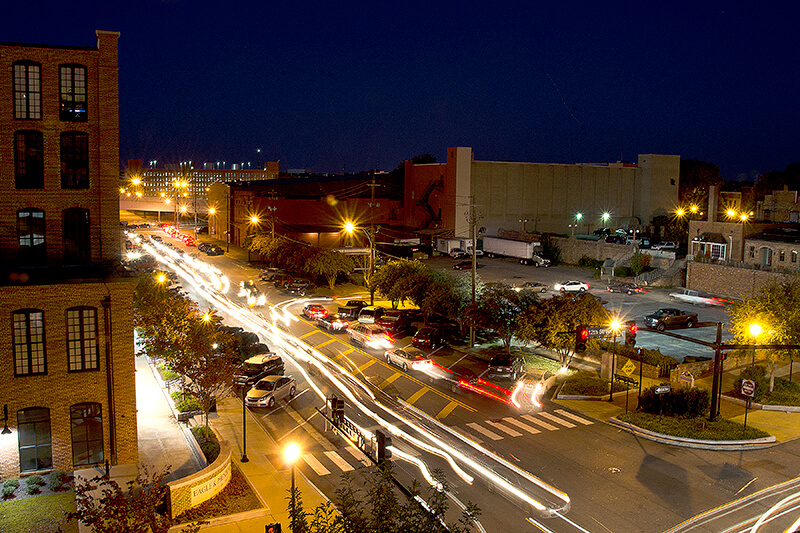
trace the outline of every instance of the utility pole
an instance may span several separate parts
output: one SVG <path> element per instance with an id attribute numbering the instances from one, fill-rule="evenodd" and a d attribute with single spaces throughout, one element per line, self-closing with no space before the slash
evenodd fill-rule
<path id="1" fill-rule="evenodd" d="M 470 224 L 470 234 L 472 241 L 472 257 L 471 280 L 472 284 L 471 291 L 471 303 L 474 303 L 476 299 L 476 289 L 477 257 L 476 253 L 477 247 L 477 223 L 478 217 L 475 210 L 474 196 L 470 195 L 469 198 L 469 210 L 466 214 L 468 221 Z M 475 343 L 475 331 L 474 326 L 470 326 L 470 347 L 473 347 Z"/>
<path id="2" fill-rule="evenodd" d="M 369 278 L 370 300 L 370 306 L 374 305 L 374 293 L 373 280 L 375 268 L 375 251 L 374 240 L 375 236 L 374 215 L 374 207 L 381 205 L 375 202 L 375 187 L 379 185 L 375 181 L 373 172 L 373 177 L 369 185 L 371 189 L 371 196 L 369 204 L 370 210 L 370 230 L 369 237 L 370 249 L 369 270 L 370 274 Z"/>

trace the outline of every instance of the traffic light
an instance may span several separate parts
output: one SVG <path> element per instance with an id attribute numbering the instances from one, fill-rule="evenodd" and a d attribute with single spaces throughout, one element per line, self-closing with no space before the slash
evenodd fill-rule
<path id="1" fill-rule="evenodd" d="M 271 524 L 267 524 L 265 527 L 265 533 L 281 533 L 281 524 L 279 523 L 273 523 Z"/>
<path id="2" fill-rule="evenodd" d="M 391 459 L 392 455 L 390 448 L 392 445 L 392 438 L 379 430 L 376 431 L 377 449 L 377 460 L 379 465 L 386 461 Z"/>
<path id="3" fill-rule="evenodd" d="M 634 320 L 626 322 L 627 328 L 625 331 L 625 345 L 631 347 L 635 346 L 636 340 L 636 333 L 638 329 Z"/>
<path id="4" fill-rule="evenodd" d="M 588 332 L 588 328 L 584 325 L 579 325 L 576 327 L 575 346 L 574 353 L 580 353 L 585 352 L 586 348 L 586 343 L 589 335 Z"/>
<path id="5" fill-rule="evenodd" d="M 643 361 L 644 353 L 644 349 L 642 348 L 637 348 L 637 353 L 640 362 Z"/>
<path id="6" fill-rule="evenodd" d="M 335 425 L 339 425 L 343 424 L 344 420 L 344 400 L 338 399 L 335 395 L 330 397 L 330 402 L 332 414 L 332 418 Z"/>

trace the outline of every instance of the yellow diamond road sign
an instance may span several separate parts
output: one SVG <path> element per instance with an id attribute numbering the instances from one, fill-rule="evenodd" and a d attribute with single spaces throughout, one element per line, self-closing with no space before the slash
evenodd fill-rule
<path id="1" fill-rule="evenodd" d="M 630 376 L 636 369 L 636 367 L 634 363 L 630 360 L 628 360 L 623 366 L 621 370 L 625 375 Z"/>

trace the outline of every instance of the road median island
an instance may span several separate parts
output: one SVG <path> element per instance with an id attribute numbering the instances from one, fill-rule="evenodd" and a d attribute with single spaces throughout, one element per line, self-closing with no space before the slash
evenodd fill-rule
<path id="1" fill-rule="evenodd" d="M 660 443 L 688 448 L 723 451 L 737 451 L 754 450 L 768 448 L 777 444 L 776 437 L 770 436 L 741 440 L 717 440 L 695 439 L 650 431 L 615 417 L 611 417 L 608 422 L 639 436 Z"/>

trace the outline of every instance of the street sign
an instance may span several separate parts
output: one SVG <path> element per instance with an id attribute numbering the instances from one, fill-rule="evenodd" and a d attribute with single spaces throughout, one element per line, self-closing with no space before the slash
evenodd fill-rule
<path id="1" fill-rule="evenodd" d="M 679 380 L 689 384 L 690 388 L 694 386 L 694 381 L 695 381 L 693 376 L 690 372 L 686 371 L 682 371 L 679 377 Z"/>
<path id="2" fill-rule="evenodd" d="M 622 372 L 626 375 L 630 377 L 632 374 L 636 369 L 636 367 L 634 363 L 630 360 L 629 359 L 621 369 Z"/>
<path id="3" fill-rule="evenodd" d="M 606 337 L 612 334 L 611 328 L 606 326 L 591 326 L 587 328 L 588 336 L 593 338 L 600 337 Z"/>
<path id="4" fill-rule="evenodd" d="M 655 393 L 658 395 L 665 394 L 671 391 L 670 385 L 660 385 L 655 387 Z"/>
<path id="5" fill-rule="evenodd" d="M 750 380 L 742 380 L 741 387 L 741 391 L 742 395 L 750 397 L 754 397 L 755 387 L 755 383 Z"/>

